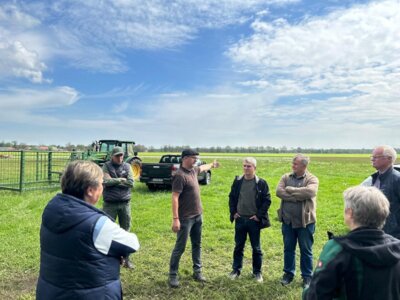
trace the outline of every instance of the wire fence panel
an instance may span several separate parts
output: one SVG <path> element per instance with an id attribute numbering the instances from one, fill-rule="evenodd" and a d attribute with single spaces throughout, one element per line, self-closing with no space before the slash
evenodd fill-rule
<path id="1" fill-rule="evenodd" d="M 66 166 L 71 160 L 83 158 L 83 153 L 74 151 L 75 152 L 55 152 L 33 151 L 0 151 L 0 189 L 5 189 L 19 191 L 21 192 L 27 190 L 52 188 L 59 187 L 60 178 Z"/>

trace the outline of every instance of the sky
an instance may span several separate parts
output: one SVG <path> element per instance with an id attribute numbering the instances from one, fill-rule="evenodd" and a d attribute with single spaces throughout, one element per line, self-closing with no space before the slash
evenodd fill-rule
<path id="1" fill-rule="evenodd" d="M 178 145 L 201 146 L 257 146 L 319 148 L 371 148 L 382 143 L 400 148 L 400 0 L 365 1 L 353 0 L 146 0 L 102 0 L 12 1 L 2 0 L 0 6 L 0 141 L 16 141 L 20 143 L 64 145 L 68 143 L 88 145 L 98 139 L 127 139 L 146 146 Z"/>

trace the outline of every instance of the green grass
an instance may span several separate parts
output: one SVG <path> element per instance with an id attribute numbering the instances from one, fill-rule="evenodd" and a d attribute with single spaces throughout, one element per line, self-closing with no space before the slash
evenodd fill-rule
<path id="1" fill-rule="evenodd" d="M 203 257 L 204 273 L 209 280 L 204 286 L 192 280 L 191 257 L 189 244 L 182 258 L 180 267 L 181 289 L 170 289 L 167 284 L 169 257 L 175 242 L 175 236 L 171 230 L 171 196 L 169 191 L 149 192 L 144 184 L 137 183 L 132 196 L 132 231 L 137 234 L 141 243 L 141 250 L 132 256 L 136 267 L 133 271 L 122 269 L 121 274 L 125 299 L 299 299 L 302 291 L 299 273 L 299 260 L 297 256 L 297 275 L 294 283 L 287 287 L 282 287 L 279 282 L 282 273 L 283 257 L 283 248 L 280 224 L 276 219 L 276 214 L 280 201 L 275 195 L 275 188 L 281 176 L 290 170 L 291 156 L 285 155 L 257 155 L 258 165 L 256 174 L 266 179 L 269 184 L 272 196 L 272 205 L 270 209 L 272 227 L 262 231 L 261 239 L 264 256 L 263 266 L 264 284 L 257 284 L 251 277 L 251 249 L 249 241 L 246 246 L 243 274 L 239 280 L 235 281 L 228 279 L 227 274 L 231 271 L 234 228 L 229 221 L 228 196 L 233 177 L 242 173 L 242 157 L 250 154 L 228 155 L 219 153 L 214 155 L 208 154 L 203 157 L 210 162 L 215 157 L 219 157 L 222 167 L 214 171 L 211 185 L 201 187 L 202 200 L 204 209 L 203 245 Z M 34 299 L 36 282 L 39 268 L 39 233 L 42 211 L 47 203 L 58 190 L 19 193 L 4 191 L 0 191 L 0 299 Z M 358 184 L 373 171 L 366 156 L 330 155 L 312 155 L 309 169 L 320 179 L 314 252 L 316 260 L 326 240 L 326 230 L 337 233 L 344 233 L 342 191 L 348 187 Z M 145 162 L 155 162 L 160 157 L 157 153 L 142 156 Z"/>

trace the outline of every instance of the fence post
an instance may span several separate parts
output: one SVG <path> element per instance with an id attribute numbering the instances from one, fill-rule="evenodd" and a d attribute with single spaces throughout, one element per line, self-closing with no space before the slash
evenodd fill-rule
<path id="1" fill-rule="evenodd" d="M 19 188 L 19 192 L 22 192 L 24 188 L 25 163 L 25 153 L 22 149 L 20 152 L 20 175 Z"/>
<path id="2" fill-rule="evenodd" d="M 39 179 L 39 152 L 36 152 L 36 181 L 40 180 Z"/>
<path id="3" fill-rule="evenodd" d="M 48 181 L 51 182 L 52 180 L 52 171 L 51 173 L 52 167 L 52 152 L 49 152 L 48 155 Z"/>

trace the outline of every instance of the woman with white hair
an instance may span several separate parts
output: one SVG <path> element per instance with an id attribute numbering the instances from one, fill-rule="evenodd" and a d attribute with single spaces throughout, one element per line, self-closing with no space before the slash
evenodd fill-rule
<path id="1" fill-rule="evenodd" d="M 325 245 L 319 259 L 309 287 L 303 291 L 303 299 L 331 299 L 335 298 L 352 299 L 380 299 L 391 300 L 400 299 L 400 240 L 386 234 L 381 230 L 389 213 L 389 202 L 381 191 L 374 187 L 357 186 L 347 189 L 344 193 L 345 208 L 344 213 L 344 221 L 351 231 L 343 237 L 335 237 Z"/>

